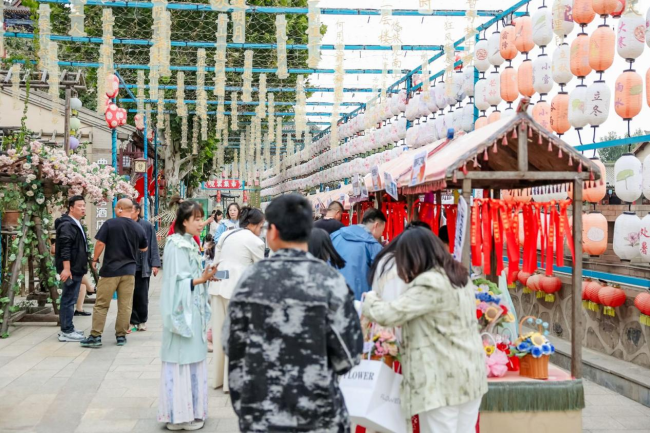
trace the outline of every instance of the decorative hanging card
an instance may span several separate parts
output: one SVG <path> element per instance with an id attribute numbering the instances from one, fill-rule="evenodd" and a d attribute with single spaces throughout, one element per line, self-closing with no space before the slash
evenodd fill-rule
<path id="1" fill-rule="evenodd" d="M 373 189 L 376 191 L 380 189 L 381 189 L 381 178 L 379 172 L 379 167 L 376 165 L 371 168 L 371 174 Z"/>
<path id="2" fill-rule="evenodd" d="M 352 183 L 353 191 L 353 196 L 357 197 L 361 195 L 361 189 L 359 176 L 360 175 L 356 174 L 353 177 Z"/>
<path id="3" fill-rule="evenodd" d="M 386 192 L 394 199 L 397 201 L 399 199 L 398 196 L 397 184 L 390 173 L 385 171 L 384 176 L 384 183 Z"/>
<path id="4" fill-rule="evenodd" d="M 468 215 L 468 205 L 464 198 L 460 196 L 458 204 L 456 219 L 456 226 L 453 257 L 456 261 L 462 261 L 463 247 L 466 235 L 467 227 L 466 223 L 466 219 Z"/>
<path id="5" fill-rule="evenodd" d="M 409 186 L 413 186 L 423 183 L 426 169 L 427 152 L 423 151 L 415 155 L 414 157 L 411 175 L 411 180 Z"/>

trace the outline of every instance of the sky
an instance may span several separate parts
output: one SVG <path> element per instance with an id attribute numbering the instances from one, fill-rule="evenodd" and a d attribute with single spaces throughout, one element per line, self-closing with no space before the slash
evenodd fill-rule
<path id="1" fill-rule="evenodd" d="M 401 35 L 402 44 L 444 45 L 446 20 L 452 24 L 451 34 L 454 42 L 464 36 L 467 20 L 463 17 L 411 17 L 393 16 L 391 20 L 397 20 L 402 28 Z M 337 24 L 342 22 L 345 44 L 378 44 L 382 27 L 379 16 L 361 16 L 321 15 L 321 21 L 329 27 L 322 40 L 322 44 L 336 44 Z M 418 9 L 420 0 L 321 0 L 320 8 L 379 9 L 384 5 L 402 9 Z M 344 68 L 382 69 L 385 53 L 392 60 L 391 51 L 345 51 Z M 627 129 L 627 124 L 615 112 L 612 105 L 608 120 L 597 130 L 597 136 L 601 137 L 611 131 L 617 131 L 621 136 Z M 372 87 L 374 77 L 381 81 L 381 75 L 363 74 L 345 74 L 344 87 Z M 629 66 L 620 56 L 615 55 L 614 65 L 604 73 L 603 78 L 613 92 L 616 79 Z M 477 0 L 477 10 L 503 10 L 515 4 L 516 0 Z M 642 112 L 631 122 L 631 131 L 640 128 L 650 130 L 650 107 L 645 103 L 645 92 Z M 421 51 L 401 52 L 401 69 L 412 69 L 422 64 Z M 634 68 L 644 79 L 644 92 L 646 72 L 650 66 L 650 48 L 646 45 L 644 52 L 635 62 Z M 314 74 L 309 77 L 311 85 L 317 87 L 333 87 L 334 74 Z M 467 9 L 466 1 L 444 2 L 432 0 L 432 8 Z M 336 51 L 323 51 L 319 68 L 335 68 Z M 344 101 L 366 102 L 369 94 L 357 93 L 344 93 Z M 315 93 L 308 101 L 333 101 L 333 93 Z M 578 135 L 573 129 L 562 137 L 568 144 L 579 145 Z M 650 5 L 650 0 L 639 0 L 635 9 L 645 17 Z M 444 58 L 430 64 L 430 73 L 434 74 L 445 68 Z M 604 21 L 597 17 L 585 30 L 589 35 Z M 528 8 L 531 15 L 543 4 L 544 0 L 532 0 Z M 582 135 L 584 144 L 592 143 L 592 131 L 590 127 Z M 308 111 L 331 111 L 332 106 L 307 106 Z M 569 45 L 579 32 L 579 26 L 575 25 L 573 31 L 567 38 Z M 593 71 L 584 81 L 588 86 L 599 77 Z M 565 88 L 569 92 L 579 84 L 575 77 Z M 478 16 L 473 23 L 477 26 L 491 18 Z M 607 22 L 616 31 L 618 20 L 608 18 Z M 310 117 L 309 120 L 329 122 L 329 117 Z M 520 53 L 512 63 L 516 68 L 524 57 Z M 551 100 L 560 88 L 556 84 L 547 100 Z M 528 56 L 533 59 L 538 55 L 540 49 L 536 47 Z M 554 41 L 546 51 L 551 56 L 556 46 Z M 487 30 L 487 38 L 495 30 L 494 26 Z M 352 111 L 355 107 L 342 107 L 341 111 Z M 438 52 L 427 52 L 428 59 Z M 506 108 L 506 102 L 501 102 L 500 109 Z M 546 1 L 547 6 L 551 7 L 553 2 Z"/>

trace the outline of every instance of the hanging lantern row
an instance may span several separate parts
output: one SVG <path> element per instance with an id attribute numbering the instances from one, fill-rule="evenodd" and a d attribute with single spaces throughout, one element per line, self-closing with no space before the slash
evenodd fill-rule
<path id="1" fill-rule="evenodd" d="M 616 315 L 615 309 L 625 304 L 627 298 L 625 292 L 621 288 L 613 286 L 600 284 L 599 282 L 588 279 L 582 283 L 582 293 L 583 307 L 591 311 L 600 312 L 600 306 L 603 306 L 603 314 L 615 317 Z"/>
<path id="2" fill-rule="evenodd" d="M 641 312 L 639 322 L 646 326 L 650 326 L 650 293 L 643 292 L 638 294 L 635 298 L 634 303 L 635 307 Z"/>

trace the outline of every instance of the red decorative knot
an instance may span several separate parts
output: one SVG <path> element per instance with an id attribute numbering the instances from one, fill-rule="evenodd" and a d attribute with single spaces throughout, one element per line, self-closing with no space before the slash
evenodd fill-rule
<path id="1" fill-rule="evenodd" d="M 502 139 L 502 144 L 503 146 L 507 146 L 508 144 L 506 135 L 504 135 Z"/>
<path id="2" fill-rule="evenodd" d="M 559 149 L 558 158 L 560 158 L 560 160 L 563 156 L 562 151 L 560 147 L 557 148 Z"/>
<path id="3" fill-rule="evenodd" d="M 489 157 L 488 159 L 488 153 L 487 148 L 488 150 L 487 146 L 484 150 L 484 152 L 483 157 L 484 161 L 488 161 Z"/>
<path id="4" fill-rule="evenodd" d="M 495 155 L 498 151 L 498 148 L 496 140 L 493 145 L 493 152 Z"/>
<path id="5" fill-rule="evenodd" d="M 573 160 L 571 154 L 569 160 L 568 164 L 569 166 L 573 166 Z"/>
<path id="6" fill-rule="evenodd" d="M 512 137 L 513 139 L 517 139 L 518 137 L 517 131 L 517 127 L 515 127 L 515 129 L 513 131 Z"/>
<path id="7" fill-rule="evenodd" d="M 473 162 L 473 166 L 474 168 L 478 167 L 477 156 L 475 156 Z"/>

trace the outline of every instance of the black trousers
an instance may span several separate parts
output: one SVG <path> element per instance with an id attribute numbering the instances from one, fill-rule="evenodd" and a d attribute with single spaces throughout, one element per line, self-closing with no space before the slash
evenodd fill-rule
<path id="1" fill-rule="evenodd" d="M 142 274 L 139 270 L 135 275 L 135 282 L 133 298 L 133 305 L 130 323 L 136 325 L 146 323 L 148 319 L 148 298 L 150 277 L 142 277 Z"/>

